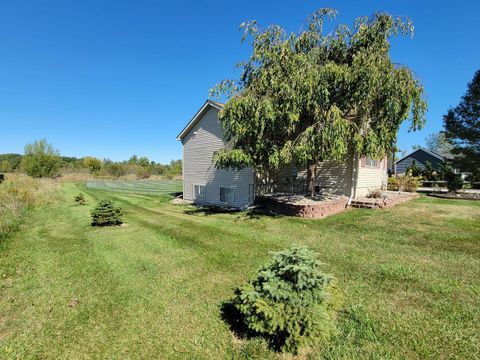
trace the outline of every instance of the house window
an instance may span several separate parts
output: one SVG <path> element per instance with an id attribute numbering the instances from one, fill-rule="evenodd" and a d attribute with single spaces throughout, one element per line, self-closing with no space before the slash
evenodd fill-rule
<path id="1" fill-rule="evenodd" d="M 254 184 L 249 184 L 249 193 L 248 191 L 249 201 L 251 203 L 253 203 L 255 199 L 255 191 Z"/>
<path id="2" fill-rule="evenodd" d="M 195 200 L 206 200 L 206 189 L 205 185 L 194 185 L 194 196 Z"/>
<path id="3" fill-rule="evenodd" d="M 232 188 L 220 187 L 220 202 L 229 203 L 234 203 L 234 189 Z"/>
<path id="4" fill-rule="evenodd" d="M 378 167 L 378 160 L 376 160 L 372 158 L 369 156 L 367 156 L 365 160 L 365 166 L 368 167 Z"/>

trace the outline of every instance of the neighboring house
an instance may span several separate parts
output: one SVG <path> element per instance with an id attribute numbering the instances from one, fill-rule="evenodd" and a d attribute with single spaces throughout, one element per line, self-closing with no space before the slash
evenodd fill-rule
<path id="1" fill-rule="evenodd" d="M 240 170 L 224 169 L 218 169 L 214 166 L 213 159 L 215 152 L 225 148 L 221 125 L 218 118 L 218 113 L 224 105 L 208 99 L 177 137 L 183 146 L 183 199 L 197 203 L 242 208 L 252 204 L 257 196 L 264 193 L 277 191 L 301 193 L 305 192 L 306 184 L 306 169 L 297 168 L 292 164 L 283 168 L 277 174 L 268 176 L 256 173 L 252 168 L 248 168 Z M 362 158 L 354 157 L 342 163 L 327 161 L 318 163 L 316 178 L 316 186 L 318 191 L 351 197 L 353 198 L 367 195 L 369 191 L 386 187 L 387 177 L 387 163 L 385 159 L 379 161 L 369 158 Z"/>
<path id="2" fill-rule="evenodd" d="M 407 155 L 396 161 L 394 165 L 394 173 L 399 174 L 404 174 L 407 170 L 414 162 L 421 170 L 425 170 L 425 164 L 428 160 L 431 164 L 433 169 L 437 170 L 441 163 L 446 160 L 450 159 L 436 152 L 430 150 L 419 148 Z"/>

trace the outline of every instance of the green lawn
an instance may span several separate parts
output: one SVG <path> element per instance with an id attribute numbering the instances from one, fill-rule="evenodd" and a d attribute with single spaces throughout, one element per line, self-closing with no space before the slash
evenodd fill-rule
<path id="1" fill-rule="evenodd" d="M 332 342 L 310 352 L 311 358 L 445 358 L 472 359 L 480 357 L 480 203 L 476 202 L 423 198 L 386 210 L 354 210 L 320 220 L 305 220 L 285 217 L 251 216 L 247 213 L 207 214 L 182 205 L 173 205 L 164 197 L 86 189 L 76 184 L 65 184 L 62 189 L 63 201 L 32 211 L 23 227 L 9 242 L 6 251 L 0 255 L 0 358 L 132 358 L 161 359 L 274 358 L 283 356 L 270 351 L 261 340 L 241 340 L 234 337 L 220 317 L 220 304 L 232 295 L 232 289 L 246 280 L 271 257 L 269 252 L 282 249 L 294 243 L 307 245 L 316 251 L 325 264 L 325 270 L 336 276 L 344 297 L 344 308 L 338 319 L 338 333 Z M 126 210 L 126 226 L 112 228 L 91 228 L 89 210 L 102 197 L 112 198 Z M 86 193 L 89 206 L 75 206 L 72 198 L 80 189 Z"/>

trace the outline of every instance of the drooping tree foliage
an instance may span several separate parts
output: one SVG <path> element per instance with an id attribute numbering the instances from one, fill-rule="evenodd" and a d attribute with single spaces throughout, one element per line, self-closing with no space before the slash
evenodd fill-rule
<path id="1" fill-rule="evenodd" d="M 452 152 L 455 156 L 454 161 L 455 165 L 463 171 L 467 171 L 471 173 L 475 181 L 480 181 L 480 69 L 475 74 L 473 79 L 468 85 L 467 92 L 462 98 L 460 103 L 457 107 L 450 109 L 444 117 L 444 121 L 445 135 L 447 139 L 453 146 Z"/>
<path id="2" fill-rule="evenodd" d="M 241 65 L 243 70 L 239 81 L 225 80 L 212 89 L 211 96 L 227 95 L 228 100 L 219 115 L 229 148 L 217 153 L 215 158 L 216 166 L 224 168 L 241 168 L 252 166 L 259 170 L 277 169 L 283 164 L 293 161 L 299 166 L 308 166 L 308 190 L 313 193 L 316 164 L 324 160 L 336 160 L 343 161 L 354 153 L 379 158 L 392 151 L 400 124 L 411 117 L 411 129 L 415 130 L 423 125 L 426 106 L 423 96 L 423 87 L 407 67 L 393 63 L 389 54 L 390 40 L 393 36 L 413 34 L 411 21 L 381 13 L 368 17 L 357 18 L 352 29 L 345 25 L 338 26 L 334 31 L 324 34 L 324 21 L 336 17 L 336 11 L 331 9 L 320 9 L 308 18 L 303 31 L 289 34 L 279 26 L 271 26 L 262 31 L 254 21 L 241 24 L 244 31 L 243 40 L 252 37 L 253 51 L 248 61 Z"/>

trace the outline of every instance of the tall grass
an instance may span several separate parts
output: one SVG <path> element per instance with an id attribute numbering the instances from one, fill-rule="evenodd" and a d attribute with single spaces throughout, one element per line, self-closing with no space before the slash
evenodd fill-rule
<path id="1" fill-rule="evenodd" d="M 20 174 L 10 174 L 4 182 L 0 184 L 0 245 L 2 245 L 5 239 L 15 231 L 16 231 L 23 220 L 28 209 L 47 204 L 55 200 L 57 193 L 57 181 L 50 179 L 36 179 Z"/>

